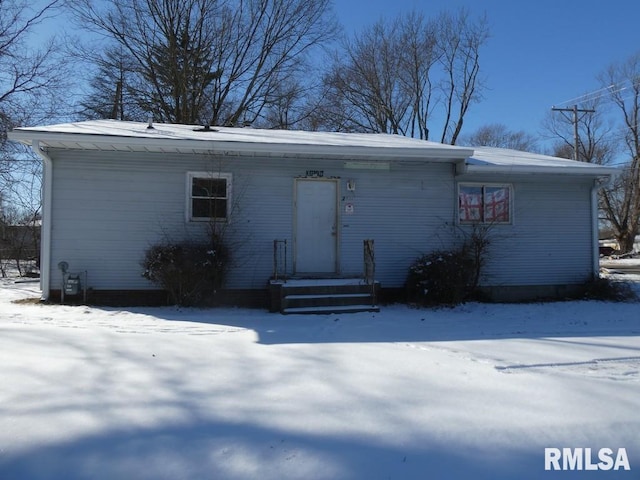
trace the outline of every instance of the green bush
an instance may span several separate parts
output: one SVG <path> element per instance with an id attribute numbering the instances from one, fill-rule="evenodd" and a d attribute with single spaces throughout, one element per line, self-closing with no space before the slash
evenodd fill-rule
<path id="1" fill-rule="evenodd" d="M 229 264 L 229 252 L 223 242 L 214 237 L 210 243 L 196 243 L 188 242 L 154 245 L 148 249 L 142 262 L 143 276 L 166 291 L 172 304 L 187 306 L 201 305 L 213 303 L 217 290 L 223 285 Z"/>

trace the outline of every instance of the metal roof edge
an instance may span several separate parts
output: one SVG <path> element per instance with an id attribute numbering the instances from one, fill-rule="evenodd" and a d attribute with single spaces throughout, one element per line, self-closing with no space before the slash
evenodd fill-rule
<path id="1" fill-rule="evenodd" d="M 135 137 L 105 134 L 85 134 L 62 132 L 47 132 L 35 130 L 22 130 L 18 128 L 8 133 L 8 138 L 31 146 L 36 140 L 47 146 L 56 143 L 98 144 L 107 146 L 156 147 L 187 149 L 203 152 L 273 153 L 294 154 L 316 154 L 329 156 L 380 157 L 396 157 L 404 159 L 443 160 L 462 160 L 474 154 L 472 149 L 446 146 L 436 147 L 429 145 L 422 147 L 344 145 L 303 143 L 252 142 L 204 139 L 200 140 L 162 137 Z"/>
<path id="2" fill-rule="evenodd" d="M 465 174 L 480 174 L 485 173 L 508 174 L 558 174 L 563 175 L 567 174 L 599 177 L 600 176 L 613 176 L 619 174 L 619 169 L 603 166 L 593 165 L 589 167 L 583 166 L 573 166 L 561 165 L 557 166 L 507 165 L 467 165 L 465 169 Z"/>

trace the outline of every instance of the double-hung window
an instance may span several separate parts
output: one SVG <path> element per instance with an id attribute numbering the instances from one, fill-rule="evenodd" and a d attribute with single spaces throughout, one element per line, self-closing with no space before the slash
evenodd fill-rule
<path id="1" fill-rule="evenodd" d="M 229 216 L 231 201 L 231 185 L 232 175 L 228 173 L 190 172 L 187 175 L 187 221 L 226 221 Z"/>
<path id="2" fill-rule="evenodd" d="M 498 223 L 511 223 L 512 219 L 512 190 L 510 185 L 504 184 L 458 184 L 458 216 L 460 224 L 481 223 L 493 224 Z"/>

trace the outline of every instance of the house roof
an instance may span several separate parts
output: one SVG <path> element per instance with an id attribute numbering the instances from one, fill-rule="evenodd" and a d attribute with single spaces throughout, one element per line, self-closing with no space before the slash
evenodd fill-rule
<path id="1" fill-rule="evenodd" d="M 473 154 L 466 161 L 466 169 L 468 173 L 490 173 L 494 172 L 505 173 L 565 173 L 595 175 L 614 175 L 618 170 L 614 168 L 583 162 L 527 152 L 493 147 L 476 147 Z"/>
<path id="2" fill-rule="evenodd" d="M 306 156 L 319 155 L 326 157 L 376 159 L 423 159 L 448 161 L 453 160 L 462 161 L 473 153 L 471 149 L 424 141 L 399 135 L 383 134 L 339 133 L 259 129 L 248 127 L 211 127 L 209 131 L 194 125 L 164 124 L 154 124 L 152 129 L 145 123 L 110 120 L 96 120 L 45 126 L 16 128 L 10 134 L 11 139 L 30 145 L 37 140 L 43 146 L 59 148 L 164 152 L 228 152 L 249 154 Z"/>
<path id="3" fill-rule="evenodd" d="M 248 127 L 212 127 L 208 130 L 192 125 L 166 124 L 154 124 L 152 129 L 146 123 L 111 120 L 93 120 L 89 121 L 44 126 L 16 128 L 9 134 L 9 138 L 31 146 L 37 143 L 42 147 L 69 149 L 112 150 L 189 153 L 220 153 L 303 157 L 318 156 L 337 159 L 429 161 L 456 162 L 466 174 L 483 173 L 543 173 L 600 176 L 612 176 L 618 169 L 515 150 L 486 147 L 459 147 L 390 134 L 316 132 L 289 130 L 256 129 Z"/>

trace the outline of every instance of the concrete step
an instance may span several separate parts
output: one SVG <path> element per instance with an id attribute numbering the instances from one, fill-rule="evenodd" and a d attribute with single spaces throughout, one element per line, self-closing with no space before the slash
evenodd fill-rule
<path id="1" fill-rule="evenodd" d="M 322 306 L 339 306 L 358 305 L 372 303 L 372 297 L 370 292 L 368 293 L 348 293 L 318 294 L 314 293 L 290 295 L 286 294 L 282 300 L 283 308 Z"/>
<path id="2" fill-rule="evenodd" d="M 341 284 L 331 285 L 327 284 L 311 285 L 303 285 L 296 283 L 287 283 L 282 286 L 282 291 L 284 295 L 307 295 L 312 294 L 321 295 L 344 294 L 350 293 L 355 294 L 359 293 L 364 294 L 370 294 L 372 289 L 371 285 L 361 284 Z"/>
<path id="3" fill-rule="evenodd" d="M 281 313 L 286 314 L 319 314 L 336 313 L 334 314 L 347 313 L 372 312 L 380 312 L 379 307 L 374 305 L 350 305 L 346 306 L 323 306 L 301 307 L 284 308 Z"/>
<path id="4" fill-rule="evenodd" d="M 373 286 L 358 278 L 340 279 L 294 279 L 283 282 L 271 284 L 272 298 L 272 305 L 278 305 L 271 310 L 279 311 L 283 313 L 343 313 L 367 311 L 380 311 L 375 302 L 375 296 Z M 374 286 L 378 288 L 378 283 Z"/>

